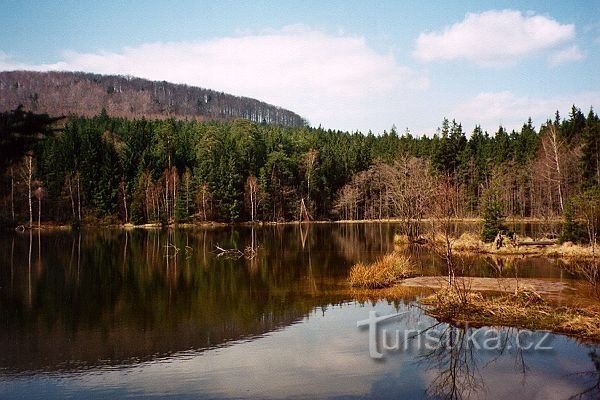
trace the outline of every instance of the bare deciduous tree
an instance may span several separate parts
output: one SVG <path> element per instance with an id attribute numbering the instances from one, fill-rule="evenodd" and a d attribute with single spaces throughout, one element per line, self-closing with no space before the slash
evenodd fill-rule
<path id="1" fill-rule="evenodd" d="M 259 188 L 258 180 L 255 176 L 251 175 L 246 179 L 245 191 L 246 193 L 245 199 L 250 209 L 251 222 L 254 222 L 257 216 L 257 211 L 262 197 L 260 193 Z"/>
<path id="2" fill-rule="evenodd" d="M 45 195 L 45 191 L 41 182 L 37 180 L 34 183 L 36 187 L 33 193 L 35 197 L 38 201 L 38 229 L 41 229 L 41 220 L 42 200 Z"/>
<path id="3" fill-rule="evenodd" d="M 398 161 L 391 167 L 387 168 L 384 174 L 384 180 L 386 185 L 389 198 L 394 207 L 395 215 L 403 221 L 404 233 L 408 236 L 410 240 L 416 240 L 421 234 L 422 219 L 425 217 L 431 206 L 431 198 L 435 191 L 436 183 L 432 176 L 429 162 L 425 160 L 412 157 L 407 157 Z"/>
<path id="4" fill-rule="evenodd" d="M 33 176 L 34 173 L 33 168 L 33 158 L 32 154 L 28 153 L 23 160 L 23 166 L 21 170 L 23 181 L 26 186 L 27 194 L 28 198 L 29 218 L 29 222 L 28 227 L 32 229 L 33 223 L 33 219 L 32 200 L 33 196 L 32 192 Z"/>
<path id="5" fill-rule="evenodd" d="M 558 199 L 559 210 L 561 213 L 564 209 L 563 187 L 564 183 L 563 168 L 566 146 L 559 136 L 555 124 L 549 123 L 546 128 L 546 130 L 542 137 L 539 158 L 538 156 L 539 167 L 538 169 L 547 182 L 548 189 L 556 191 L 556 195 Z"/>

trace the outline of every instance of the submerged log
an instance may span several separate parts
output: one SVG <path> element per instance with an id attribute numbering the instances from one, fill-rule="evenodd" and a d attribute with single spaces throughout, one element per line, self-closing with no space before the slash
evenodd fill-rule
<path id="1" fill-rule="evenodd" d="M 544 241 L 532 241 L 522 242 L 518 242 L 518 246 L 549 246 L 553 245 L 557 243 L 557 241 L 551 240 L 548 240 Z"/>
<path id="2" fill-rule="evenodd" d="M 428 241 L 427 239 L 422 237 L 418 237 L 418 238 L 410 240 L 410 243 L 413 244 L 424 245 L 428 243 Z"/>

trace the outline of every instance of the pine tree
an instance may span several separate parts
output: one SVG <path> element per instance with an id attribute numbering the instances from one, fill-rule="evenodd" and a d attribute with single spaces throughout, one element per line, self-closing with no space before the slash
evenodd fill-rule
<path id="1" fill-rule="evenodd" d="M 139 225 L 148 222 L 147 218 L 151 217 L 146 215 L 145 209 L 146 207 L 146 202 L 147 200 L 145 196 L 146 174 L 140 173 L 136 179 L 135 185 L 133 193 L 132 198 L 130 209 L 130 219 L 133 224 Z"/>
<path id="2" fill-rule="evenodd" d="M 189 168 L 187 168 L 182 175 L 177 198 L 175 213 L 175 222 L 187 222 L 194 213 L 194 203 L 195 193 L 194 180 Z"/>
<path id="3" fill-rule="evenodd" d="M 502 211 L 504 207 L 500 199 L 498 190 L 494 187 L 488 189 L 487 194 L 486 192 L 483 207 L 483 218 L 484 220 L 482 232 L 482 240 L 486 242 L 492 242 L 499 233 L 507 234 L 508 230 L 505 224 L 505 218 Z"/>
<path id="4" fill-rule="evenodd" d="M 590 188 L 600 184 L 600 120 L 596 114 L 595 116 L 593 109 L 590 109 L 583 131 L 583 142 L 582 155 L 581 159 L 583 172 L 584 187 Z"/>

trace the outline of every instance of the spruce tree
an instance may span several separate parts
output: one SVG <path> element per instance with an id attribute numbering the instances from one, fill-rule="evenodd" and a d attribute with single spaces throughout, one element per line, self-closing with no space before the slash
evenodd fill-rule
<path id="1" fill-rule="evenodd" d="M 595 116 L 593 109 L 590 109 L 585 125 L 582 136 L 583 142 L 581 161 L 583 171 L 584 187 L 590 188 L 600 184 L 600 120 L 596 114 Z"/>
<path id="2" fill-rule="evenodd" d="M 490 188 L 485 196 L 483 206 L 483 217 L 484 219 L 482 233 L 481 235 L 484 242 L 492 242 L 499 233 L 507 234 L 508 230 L 505 224 L 505 218 L 502 211 L 503 207 L 498 195 L 498 191 L 494 188 Z"/>
<path id="3" fill-rule="evenodd" d="M 582 241 L 585 237 L 585 233 L 584 229 L 582 225 L 576 221 L 574 206 L 570 201 L 566 206 L 563 218 L 564 219 L 559 240 L 562 243 L 567 242 L 578 243 Z"/>

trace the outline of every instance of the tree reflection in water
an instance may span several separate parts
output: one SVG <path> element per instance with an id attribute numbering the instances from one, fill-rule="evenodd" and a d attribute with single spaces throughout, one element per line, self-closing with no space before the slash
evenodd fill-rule
<path id="1" fill-rule="evenodd" d="M 468 333 L 465 329 L 446 324 L 442 329 L 439 338 L 439 344 L 422 356 L 421 361 L 427 364 L 429 371 L 435 374 L 433 379 L 425 391 L 428 398 L 455 399 L 470 398 L 485 389 L 474 352 L 473 346 L 468 344 Z"/>
<path id="2" fill-rule="evenodd" d="M 492 365 L 502 357 L 514 357 L 515 372 L 520 373 L 525 381 L 528 369 L 525 357 L 527 351 L 518 346 L 522 331 L 512 328 L 505 328 L 498 330 L 480 330 L 470 327 L 462 327 L 446 324 L 438 324 L 431 328 L 437 328 L 436 345 L 420 356 L 418 363 L 426 365 L 428 373 L 432 374 L 432 379 L 426 390 L 426 397 L 436 399 L 465 399 L 485 397 L 486 385 L 482 370 Z M 528 343 L 522 343 L 526 349 Z M 489 347 L 485 346 L 487 340 Z"/>
<path id="3" fill-rule="evenodd" d="M 362 336 L 357 336 L 357 347 L 344 347 L 339 339 L 341 314 L 349 317 L 349 338 L 357 319 L 366 311 L 359 307 L 362 298 L 347 288 L 346 279 L 349 267 L 357 261 L 367 262 L 393 249 L 394 224 L 301 224 L 281 226 L 259 226 L 145 231 L 97 230 L 43 233 L 34 237 L 29 233 L 0 237 L 0 283 L 0 367 L 5 375 L 57 371 L 61 374 L 86 370 L 101 370 L 105 367 L 127 368 L 142 364 L 151 369 L 154 361 L 189 352 L 200 356 L 198 360 L 220 361 L 220 352 L 211 352 L 216 347 L 246 351 L 243 343 L 260 348 L 262 339 L 276 347 L 262 348 L 269 353 L 283 348 L 282 342 L 295 349 L 308 338 L 300 353 L 322 355 L 323 347 L 313 346 L 312 339 L 317 338 L 326 343 L 335 366 L 322 375 L 310 378 L 331 387 L 330 375 L 348 374 L 358 388 L 385 376 L 395 365 L 391 361 L 387 370 L 380 365 L 374 371 L 363 371 L 360 377 L 344 360 L 362 360 Z M 509 353 L 504 345 L 496 354 L 482 353 L 468 346 L 468 330 L 441 325 L 453 346 L 444 346 L 422 356 L 419 361 L 430 366 L 414 372 L 415 378 L 404 382 L 389 397 L 409 388 L 419 399 L 426 388 L 429 397 L 457 399 L 495 395 L 499 389 L 496 375 L 510 369 L 514 348 Z M 512 275 L 518 266 L 518 276 L 561 277 L 559 266 L 542 259 L 513 260 L 496 268 L 479 257 L 473 258 L 474 272 L 482 276 Z M 558 373 L 564 378 L 577 366 L 588 362 L 586 345 L 570 343 L 560 357 L 578 349 L 576 360 L 564 365 L 553 365 L 530 379 L 524 389 L 537 390 L 539 381 Z M 585 388 L 579 398 L 598 398 L 598 357 L 594 351 L 590 356 L 597 370 L 556 383 L 569 391 L 564 398 Z M 435 256 L 421 248 L 408 249 L 421 273 L 433 275 L 442 270 L 443 264 Z M 231 260 L 217 257 L 213 252 L 216 244 L 243 249 L 248 246 L 256 250 L 256 257 Z M 516 373 L 510 375 L 510 385 L 528 376 L 524 354 L 516 354 Z M 409 304 L 422 295 L 421 289 L 408 289 L 392 305 Z M 556 358 L 534 357 L 527 356 L 533 370 Z M 297 367 L 286 360 L 280 374 L 297 373 Z M 217 379 L 227 379 L 231 369 L 217 370 L 212 370 Z M 304 330 L 305 319 L 317 323 L 316 331 Z M 327 311 L 329 320 L 313 317 L 314 310 Z M 500 368 L 485 366 L 501 356 Z M 260 351 L 243 355 L 255 355 L 262 362 Z M 505 337 L 514 340 L 514 333 Z"/>
<path id="4" fill-rule="evenodd" d="M 336 250 L 338 244 L 327 239 L 330 232 L 319 230 L 316 238 L 312 226 L 292 226 L 145 231 L 141 230 L 125 231 L 98 230 L 36 234 L 32 232 L 0 239 L 0 254 L 7 254 L 0 262 L 0 367 L 14 372 L 78 368 L 82 365 L 93 366 L 101 364 L 128 364 L 132 360 L 144 360 L 192 349 L 201 351 L 245 338 L 261 335 L 299 321 L 313 309 L 350 300 L 350 295 L 343 290 L 347 264 Z M 216 244 L 243 249 L 248 246 L 257 250 L 256 258 L 232 260 L 215 257 L 213 253 Z"/>
<path id="5" fill-rule="evenodd" d="M 595 348 L 588 353 L 588 354 L 594 366 L 594 370 L 587 371 L 579 374 L 586 377 L 592 382 L 591 385 L 581 392 L 571 397 L 570 399 L 596 399 L 600 398 L 600 353 L 599 355 L 596 348 Z"/>

